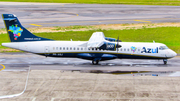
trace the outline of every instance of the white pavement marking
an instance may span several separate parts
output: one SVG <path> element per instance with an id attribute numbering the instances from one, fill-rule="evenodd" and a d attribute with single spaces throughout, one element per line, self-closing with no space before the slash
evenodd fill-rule
<path id="1" fill-rule="evenodd" d="M 36 100 L 36 97 L 35 97 L 31 100 L 34 101 Z"/>
<path id="2" fill-rule="evenodd" d="M 24 90 L 20 93 L 11 95 L 8 95 L 0 96 L 0 99 L 6 98 L 10 98 L 15 97 L 22 95 L 25 91 L 27 87 L 28 79 L 29 78 L 30 66 L 29 69 L 27 77 L 25 86 Z"/>
<path id="3" fill-rule="evenodd" d="M 36 89 L 33 95 L 34 97 L 36 93 L 37 92 L 44 82 L 43 80 L 37 89 Z"/>
<path id="4" fill-rule="evenodd" d="M 51 101 L 54 101 L 55 98 L 51 98 Z"/>

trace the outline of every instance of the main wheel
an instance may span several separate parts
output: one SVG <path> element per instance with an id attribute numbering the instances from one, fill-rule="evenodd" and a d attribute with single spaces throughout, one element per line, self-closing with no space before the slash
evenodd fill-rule
<path id="1" fill-rule="evenodd" d="M 97 65 L 99 62 L 99 60 L 93 61 L 95 60 L 92 60 L 92 64 L 95 65 Z"/>
<path id="2" fill-rule="evenodd" d="M 167 64 L 167 59 L 163 59 L 164 64 Z"/>
<path id="3" fill-rule="evenodd" d="M 167 64 L 167 61 L 164 61 L 164 64 Z"/>

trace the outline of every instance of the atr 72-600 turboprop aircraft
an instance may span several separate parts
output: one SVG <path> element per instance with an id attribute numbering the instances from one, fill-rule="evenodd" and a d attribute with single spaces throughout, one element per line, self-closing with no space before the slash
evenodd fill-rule
<path id="1" fill-rule="evenodd" d="M 167 63 L 167 59 L 171 58 L 176 56 L 177 54 L 166 46 L 166 45 L 159 43 L 150 43 L 128 42 L 123 42 L 119 41 L 119 37 L 118 39 L 108 38 L 106 38 L 102 32 L 97 32 L 93 33 L 89 40 L 90 41 L 57 41 L 36 36 L 31 33 L 21 25 L 19 21 L 15 15 L 11 14 L 4 14 L 2 15 L 11 43 L 2 43 L 2 45 L 8 47 L 37 54 L 42 55 L 48 57 L 63 57 L 80 58 L 84 59 L 91 60 L 93 64 L 98 64 L 99 61 L 109 60 L 118 58 L 121 59 L 163 59 L 165 65 Z"/>

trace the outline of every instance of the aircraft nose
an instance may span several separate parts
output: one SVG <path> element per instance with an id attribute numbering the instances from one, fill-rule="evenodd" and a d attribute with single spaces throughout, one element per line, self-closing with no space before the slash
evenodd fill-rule
<path id="1" fill-rule="evenodd" d="M 177 56 L 177 53 L 173 51 L 172 53 L 173 57 Z"/>
<path id="2" fill-rule="evenodd" d="M 177 56 L 177 53 L 172 50 L 168 50 L 170 51 L 168 52 L 170 56 L 170 57 L 174 57 Z"/>

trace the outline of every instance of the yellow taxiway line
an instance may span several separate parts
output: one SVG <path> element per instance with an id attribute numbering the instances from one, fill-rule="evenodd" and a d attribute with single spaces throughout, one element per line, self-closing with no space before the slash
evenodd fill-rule
<path id="1" fill-rule="evenodd" d="M 2 66 L 4 67 L 0 70 L 1 71 L 5 69 L 5 66 L 1 64 L 0 65 Z"/>
<path id="2" fill-rule="evenodd" d="M 39 26 L 39 27 L 43 25 L 33 24 L 29 24 L 35 26 Z"/>
<path id="3" fill-rule="evenodd" d="M 150 21 L 139 20 L 135 20 L 133 21 L 144 22 L 150 22 L 148 23 L 152 22 Z"/>

